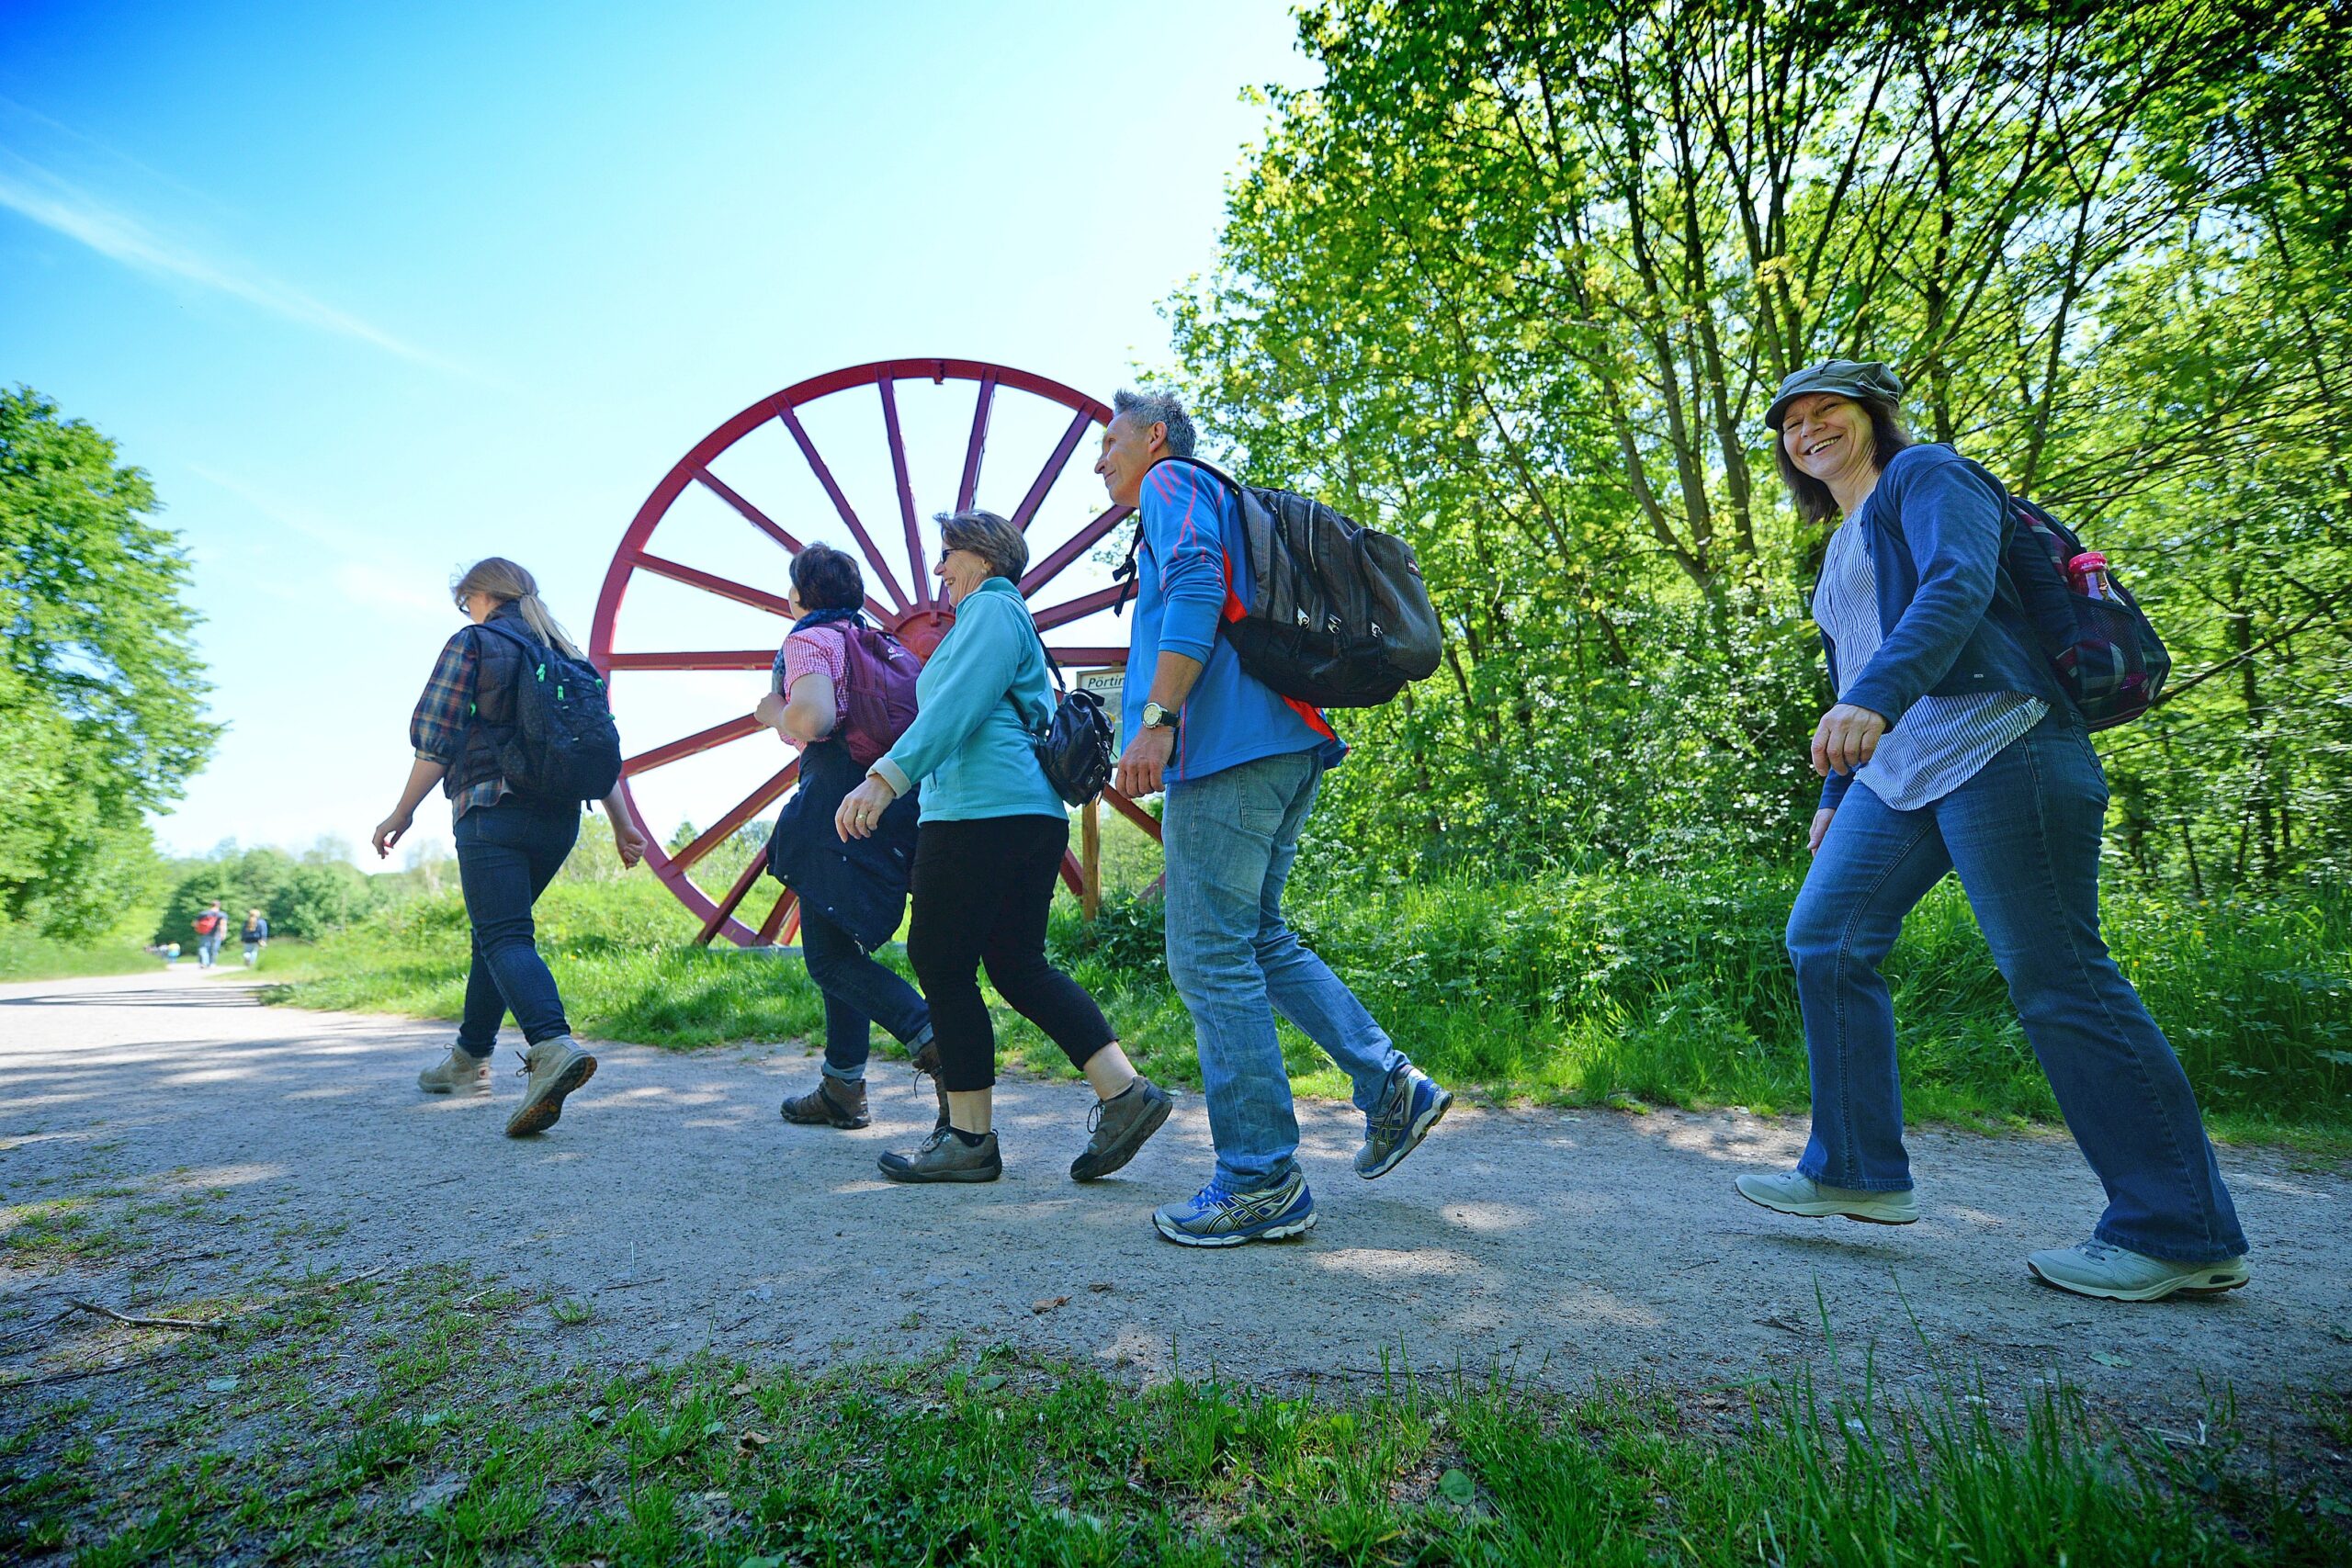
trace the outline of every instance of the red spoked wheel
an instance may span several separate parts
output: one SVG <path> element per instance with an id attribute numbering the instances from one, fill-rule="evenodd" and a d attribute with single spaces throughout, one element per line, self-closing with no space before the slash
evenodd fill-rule
<path id="1" fill-rule="evenodd" d="M 631 522 L 605 579 L 592 631 L 591 658 L 606 675 L 627 749 L 641 734 L 670 737 L 626 757 L 620 789 L 651 840 L 646 860 L 659 877 L 700 920 L 699 942 L 722 934 L 742 947 L 790 942 L 798 925 L 795 897 L 785 889 L 753 919 L 742 917 L 765 873 L 765 844 L 745 829 L 786 798 L 797 780 L 797 758 L 750 716 L 789 624 L 786 570 L 792 557 L 820 537 L 858 556 L 866 578 L 866 614 L 926 659 L 953 624 L 954 614 L 930 570 L 937 534 L 929 513 L 982 505 L 1007 514 L 1032 538 L 1032 564 L 1019 584 L 1062 666 L 1125 668 L 1124 629 L 1106 615 L 1119 592 L 1095 550 L 1131 511 L 1070 503 L 1081 491 L 1102 504 L 1091 473 L 1095 431 L 1110 420 L 1109 407 L 1054 380 L 1008 367 L 958 359 L 899 359 L 847 367 L 799 382 L 746 408 L 699 441 L 655 487 Z M 995 484 L 990 446 L 1042 454 L 1039 467 L 1015 457 L 1006 483 Z M 1106 790 L 1103 799 L 1156 839 L 1159 823 L 1126 796 Z M 1073 892 L 1084 889 L 1079 860 L 1066 855 L 1061 874 Z M 664 849 L 682 825 L 708 821 Z M 1059 483 L 1077 466 L 1085 484 Z M 904 575 L 891 560 L 903 547 Z"/>

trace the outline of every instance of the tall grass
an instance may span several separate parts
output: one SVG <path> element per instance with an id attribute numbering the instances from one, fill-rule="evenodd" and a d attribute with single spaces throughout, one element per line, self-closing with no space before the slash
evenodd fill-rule
<path id="1" fill-rule="evenodd" d="M 1808 1097 L 1803 1030 L 1781 935 L 1799 874 L 1792 870 L 1729 865 L 1666 878 L 1611 871 L 1495 885 L 1465 881 L 1297 892 L 1291 919 L 1417 1061 L 1449 1081 L 1545 1100 L 1800 1109 Z M 2352 1131 L 2352 894 L 2332 887 L 2201 903 L 2159 888 L 2111 888 L 2105 911 L 2109 944 L 2177 1048 L 2205 1105 L 2240 1134 L 2290 1126 Z M 692 948 L 693 922 L 656 884 L 640 877 L 614 884 L 556 883 L 540 904 L 540 935 L 577 1027 L 598 1036 L 667 1044 L 804 1037 L 821 1028 L 821 1005 L 797 958 Z M 1960 888 L 1948 879 L 1915 912 L 1890 960 L 1909 1111 L 1916 1116 L 1977 1122 L 2053 1122 L 2058 1112 Z M 379 916 L 297 960 L 280 1000 L 453 1016 L 460 1005 L 468 934 L 455 896 L 421 900 Z M 1122 893 L 1090 924 L 1064 899 L 1050 931 L 1055 954 L 1096 995 L 1144 1070 L 1175 1083 L 1197 1082 L 1193 1027 L 1167 983 L 1157 902 Z M 1009 1052 L 1044 1072 L 1068 1070 L 1031 1027 L 1000 1007 L 1000 1032 Z M 1284 1025 L 1287 1057 L 1306 1089 L 1344 1093 L 1327 1061 Z"/>

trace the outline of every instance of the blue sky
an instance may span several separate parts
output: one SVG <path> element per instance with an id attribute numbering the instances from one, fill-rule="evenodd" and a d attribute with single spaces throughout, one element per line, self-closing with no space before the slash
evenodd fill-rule
<path id="1" fill-rule="evenodd" d="M 582 641 L 616 543 L 655 481 L 706 432 L 764 394 L 834 367 L 903 355 L 958 355 L 1029 368 L 1101 397 L 1167 357 L 1159 302 L 1213 260 L 1225 183 L 1266 122 L 1244 87 L 1312 80 L 1284 7 L 1269 0 L 1204 0 L 1181 20 L 1091 5 L 405 6 L 398 7 L 40 4 L 0 4 L 0 380 L 30 384 L 107 433 L 150 474 L 192 553 L 214 714 L 231 726 L 212 764 L 157 830 L 167 850 L 366 838 L 406 773 L 406 717 L 438 644 L 458 623 L 446 586 L 463 563 L 493 552 L 523 560 Z M 621 627 L 639 648 L 743 647 L 781 628 L 754 612 L 664 595 L 632 585 Z M 629 750 L 749 706 L 742 677 L 699 674 L 616 694 Z M 872 400 L 808 421 L 862 516 L 899 532 Z M 904 394 L 920 511 L 950 505 L 971 399 L 954 388 Z M 1009 402 L 991 435 L 980 502 L 1009 513 L 1050 446 L 1055 419 Z M 713 816 L 780 758 L 709 758 L 648 795 L 655 827 Z M 809 479 L 747 446 L 726 469 L 803 536 L 843 537 Z M 777 586 L 783 553 L 683 504 L 662 547 Z M 1038 525 L 1042 543 L 1100 505 L 1080 457 Z M 420 814 L 417 838 L 447 837 L 438 799 Z"/>

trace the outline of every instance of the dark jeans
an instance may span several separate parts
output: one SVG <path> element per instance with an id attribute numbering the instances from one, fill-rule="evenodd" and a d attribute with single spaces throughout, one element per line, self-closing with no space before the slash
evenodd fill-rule
<path id="1" fill-rule="evenodd" d="M 825 999 L 826 1040 L 823 1072 L 843 1081 L 861 1080 L 870 1052 L 870 1025 L 876 1021 L 902 1043 L 919 1047 L 931 1034 L 931 1010 L 920 994 L 904 978 L 864 951 L 848 932 L 804 905 L 801 908 L 801 946 L 808 973 Z"/>
<path id="2" fill-rule="evenodd" d="M 472 931 L 472 953 L 458 1045 L 474 1057 L 489 1056 L 504 1013 L 511 1010 L 528 1044 L 570 1032 L 554 978 L 535 945 L 534 902 L 564 863 L 577 838 L 580 814 L 575 807 L 547 807 L 502 803 L 470 809 L 457 820 L 454 836 L 464 898 Z"/>
<path id="3" fill-rule="evenodd" d="M 1824 1185 L 1870 1190 L 1909 1190 L 1891 996 L 1879 969 L 1909 911 L 1947 872 L 1955 869 L 2069 1128 L 2109 1196 L 2096 1237 L 2154 1258 L 2187 1262 L 2216 1261 L 2248 1250 L 2185 1075 L 2168 1043 L 2100 940 L 2097 883 L 2107 786 L 2097 757 L 2082 728 L 2054 715 L 1996 755 L 1969 782 L 1919 810 L 1894 810 L 1859 781 L 1844 796 L 1808 873 L 1788 924 L 1811 1066 L 1814 1127 L 1798 1170 Z"/>
<path id="4" fill-rule="evenodd" d="M 922 824 L 911 879 L 912 907 L 908 950 L 931 1010 L 942 1060 L 941 1085 L 950 1091 L 972 1091 L 993 1087 L 995 1036 L 976 973 L 984 964 L 989 981 L 1014 1010 L 1041 1028 L 1079 1067 L 1116 1037 L 1091 996 L 1046 960 L 1044 946 L 1054 882 L 1069 841 L 1066 817 L 1023 816 Z"/>

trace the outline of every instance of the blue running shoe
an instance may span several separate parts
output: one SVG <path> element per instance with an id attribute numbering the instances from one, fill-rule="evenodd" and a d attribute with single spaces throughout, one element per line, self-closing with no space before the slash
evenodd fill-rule
<path id="1" fill-rule="evenodd" d="M 1354 1168 L 1366 1180 L 1385 1175 L 1413 1151 L 1451 1106 L 1453 1096 L 1408 1062 L 1394 1069 L 1377 1107 L 1368 1115 L 1366 1140 L 1354 1157 Z"/>
<path id="2" fill-rule="evenodd" d="M 1301 1173 L 1295 1169 L 1287 1179 L 1271 1188 L 1236 1193 L 1214 1179 L 1186 1202 L 1163 1206 L 1154 1213 L 1154 1226 L 1166 1240 L 1188 1247 L 1217 1247 L 1295 1236 L 1312 1228 L 1317 1220 L 1313 1201 Z"/>

